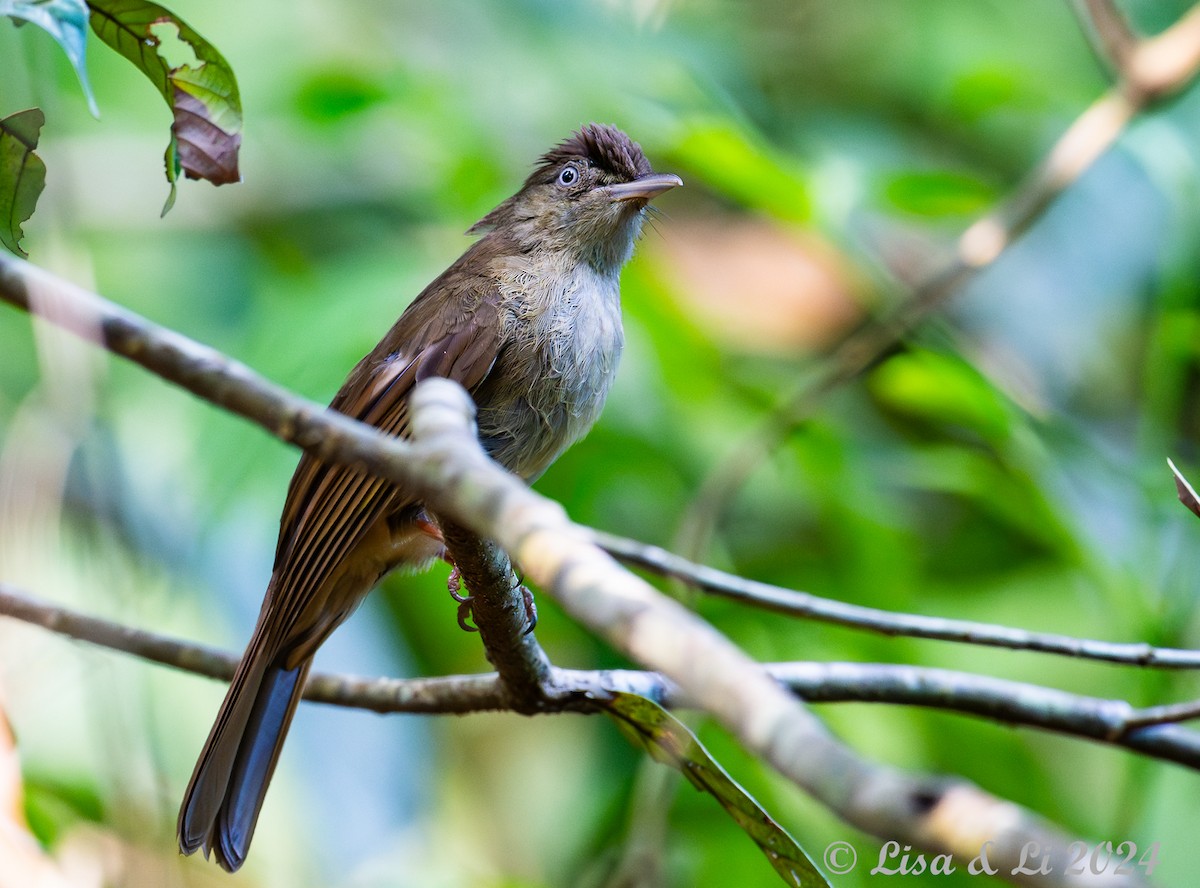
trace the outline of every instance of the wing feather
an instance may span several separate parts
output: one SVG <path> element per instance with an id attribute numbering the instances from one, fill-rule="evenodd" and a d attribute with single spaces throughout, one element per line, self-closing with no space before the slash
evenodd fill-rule
<path id="1" fill-rule="evenodd" d="M 272 578 L 263 608 L 274 637 L 263 640 L 274 652 L 321 640 L 358 601 L 327 601 L 339 567 L 376 523 L 416 503 L 414 494 L 355 469 L 323 463 L 306 453 L 301 459 L 287 492 Z M 465 279 L 452 268 L 420 296 L 376 348 L 359 363 L 329 407 L 400 437 L 408 437 L 408 398 L 415 383 L 434 375 L 454 379 L 473 393 L 490 372 L 500 348 L 499 299 L 492 284 L 478 277 Z"/>

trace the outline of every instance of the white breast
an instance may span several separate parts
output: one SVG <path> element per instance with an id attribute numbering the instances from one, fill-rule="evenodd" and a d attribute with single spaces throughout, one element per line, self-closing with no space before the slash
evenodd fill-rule
<path id="1" fill-rule="evenodd" d="M 590 265 L 570 261 L 561 254 L 550 254 L 535 262 L 525 259 L 508 265 L 501 282 L 505 347 L 490 377 L 502 379 L 502 383 L 480 387 L 480 435 L 496 459 L 516 473 L 531 480 L 541 474 L 560 453 L 585 434 L 598 417 L 615 376 L 623 344 L 617 274 L 599 274 Z"/>

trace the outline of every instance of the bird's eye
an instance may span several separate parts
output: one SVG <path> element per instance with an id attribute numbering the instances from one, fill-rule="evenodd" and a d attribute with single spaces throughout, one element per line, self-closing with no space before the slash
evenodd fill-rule
<path id="1" fill-rule="evenodd" d="M 558 184 L 564 186 L 569 186 L 575 184 L 579 179 L 580 175 L 578 169 L 573 165 L 567 165 L 561 171 L 557 179 Z"/>

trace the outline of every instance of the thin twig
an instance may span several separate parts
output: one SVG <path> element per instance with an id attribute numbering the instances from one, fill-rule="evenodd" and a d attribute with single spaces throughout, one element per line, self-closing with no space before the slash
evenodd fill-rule
<path id="1" fill-rule="evenodd" d="M 665 549 L 593 529 L 593 540 L 624 563 L 644 568 L 704 592 L 772 612 L 831 623 L 893 637 L 904 636 L 1068 656 L 1074 658 L 1165 669 L 1200 669 L 1200 651 L 1157 647 L 1144 643 L 1108 642 L 971 621 L 895 612 L 852 604 L 751 580 L 694 563 Z"/>
<path id="2" fill-rule="evenodd" d="M 1113 0 L 1073 0 L 1072 5 L 1083 31 L 1088 37 L 1099 60 L 1108 67 L 1114 76 L 1121 78 L 1138 44 L 1138 37 Z"/>
<path id="3" fill-rule="evenodd" d="M 1127 726 L 1131 729 L 1135 728 L 1176 723 L 1200 718 L 1200 701 L 1192 701 L 1174 704 L 1167 704 L 1139 709 L 1131 713 L 1126 720 Z"/>

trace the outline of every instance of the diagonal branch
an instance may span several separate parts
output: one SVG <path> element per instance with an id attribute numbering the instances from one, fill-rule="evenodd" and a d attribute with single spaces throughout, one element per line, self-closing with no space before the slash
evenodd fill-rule
<path id="1" fill-rule="evenodd" d="M 1173 25 L 1159 35 L 1142 37 L 1137 33 L 1113 0 L 1074 0 L 1074 8 L 1098 55 L 1117 77 L 1120 87 L 1139 104 L 1146 104 L 1166 97 L 1178 91 L 1191 82 L 1200 66 L 1200 4 L 1195 5 Z"/>

